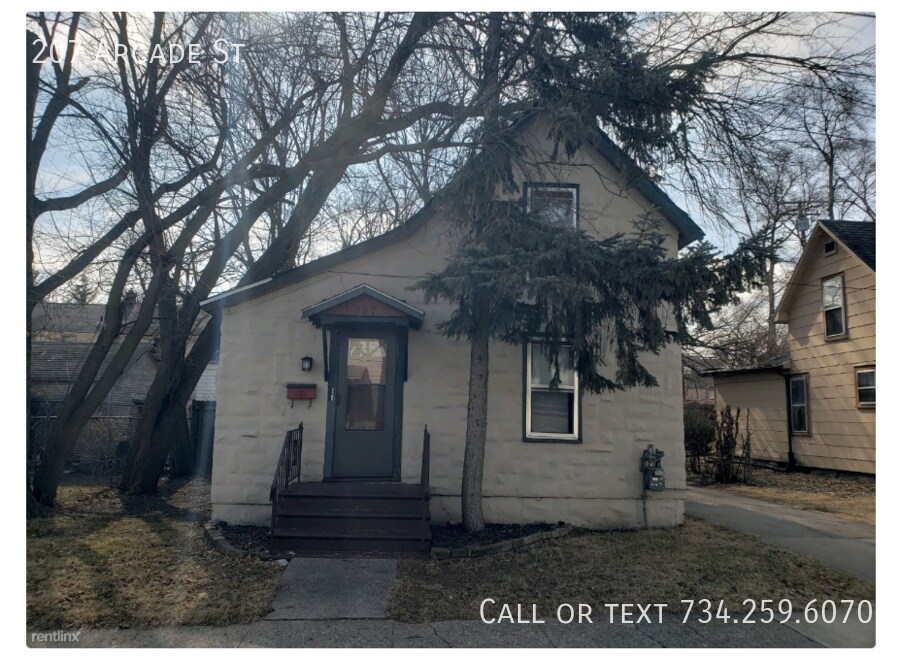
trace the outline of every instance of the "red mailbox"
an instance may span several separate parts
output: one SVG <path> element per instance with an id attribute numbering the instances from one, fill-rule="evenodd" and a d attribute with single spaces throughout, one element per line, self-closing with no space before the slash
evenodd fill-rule
<path id="1" fill-rule="evenodd" d="M 316 384 L 301 384 L 286 384 L 287 395 L 287 399 L 292 400 L 311 400 L 316 398 Z"/>

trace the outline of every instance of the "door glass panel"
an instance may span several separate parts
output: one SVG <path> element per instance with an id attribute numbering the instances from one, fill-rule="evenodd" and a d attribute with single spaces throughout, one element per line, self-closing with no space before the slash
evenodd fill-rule
<path id="1" fill-rule="evenodd" d="M 346 415 L 345 430 L 379 431 L 384 428 L 385 389 L 387 368 L 387 340 L 379 338 L 349 338 L 347 364 Z"/>

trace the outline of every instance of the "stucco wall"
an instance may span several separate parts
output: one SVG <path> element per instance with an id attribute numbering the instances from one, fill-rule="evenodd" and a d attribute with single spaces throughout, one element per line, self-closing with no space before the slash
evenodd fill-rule
<path id="1" fill-rule="evenodd" d="M 787 313 L 789 346 L 792 372 L 807 374 L 809 405 L 809 434 L 795 434 L 794 449 L 797 462 L 804 466 L 871 473 L 875 473 L 875 408 L 857 408 L 855 371 L 857 367 L 874 365 L 876 361 L 876 274 L 838 241 L 836 254 L 826 256 L 823 249 L 824 233 L 819 229 L 809 244 L 810 260 L 806 263 Z M 843 272 L 846 303 L 847 337 L 837 340 L 825 340 L 821 279 Z"/>
<path id="2" fill-rule="evenodd" d="M 425 311 L 424 326 L 409 335 L 409 369 L 403 403 L 402 480 L 415 482 L 420 474 L 422 430 L 427 423 L 431 433 L 432 516 L 436 522 L 459 519 L 459 494 L 465 434 L 468 375 L 468 344 L 447 340 L 434 328 L 452 312 L 449 304 L 425 304 L 422 293 L 407 288 L 424 273 L 441 268 L 454 243 L 447 223 L 438 215 L 404 241 L 297 284 L 226 309 L 223 314 L 212 486 L 213 517 L 233 523 L 269 523 L 269 487 L 285 431 L 302 421 L 305 425 L 301 478 L 318 481 L 323 475 L 326 391 L 322 370 L 322 340 L 320 331 L 299 317 L 303 308 L 365 282 Z M 642 524 L 639 454 L 651 442 L 666 452 L 668 491 L 649 495 L 648 516 L 653 525 L 675 525 L 683 519 L 684 461 L 680 349 L 673 346 L 643 360 L 659 379 L 659 387 L 582 398 L 583 444 L 522 442 L 523 362 L 522 347 L 497 343 L 491 346 L 488 433 L 485 462 L 484 507 L 487 522 L 563 521 L 594 527 L 636 527 Z M 599 236 L 632 230 L 632 221 L 649 210 L 647 202 L 623 193 L 621 177 L 606 163 L 578 153 L 578 162 L 558 173 L 562 179 L 581 184 L 582 228 Z M 285 393 L 286 382 L 315 382 L 318 386 L 316 400 L 291 404 Z M 310 354 L 316 361 L 312 373 L 301 373 L 300 358 Z M 676 250 L 675 228 L 665 223 L 672 255 Z"/>
<path id="3" fill-rule="evenodd" d="M 730 405 L 733 410 L 742 409 L 741 431 L 746 428 L 745 419 L 749 418 L 752 458 L 780 462 L 788 462 L 787 410 L 785 381 L 782 375 L 772 371 L 754 373 L 715 375 L 714 380 L 716 413 L 720 414 L 726 405 Z"/>

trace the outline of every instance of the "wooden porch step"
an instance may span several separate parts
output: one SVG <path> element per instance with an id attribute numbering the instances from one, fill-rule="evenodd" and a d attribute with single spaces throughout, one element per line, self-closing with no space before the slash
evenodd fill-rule
<path id="1" fill-rule="evenodd" d="M 428 552 L 431 543 L 429 501 L 424 487 L 419 484 L 363 481 L 340 481 L 336 482 L 306 482 L 294 483 L 280 496 L 272 530 L 271 549 L 293 551 L 297 553 L 332 552 L 420 553 Z"/>
<path id="2" fill-rule="evenodd" d="M 344 498 L 306 496 L 302 497 L 283 497 L 279 503 L 278 516 L 338 517 L 397 518 L 430 518 L 425 500 L 418 498 Z"/>
<path id="3" fill-rule="evenodd" d="M 276 520 L 274 536 L 292 536 L 296 529 L 310 534 L 327 533 L 336 536 L 382 536 L 401 537 L 410 536 L 431 538 L 429 520 L 422 519 L 371 517 L 332 517 L 286 516 L 279 514 Z"/>
<path id="4" fill-rule="evenodd" d="M 276 522 L 274 537 L 279 538 L 293 537 L 304 538 L 360 539 L 403 539 L 430 540 L 431 536 L 429 525 L 404 529 L 394 529 L 390 531 L 380 528 L 349 528 L 336 526 L 332 527 L 285 527 Z"/>
<path id="5" fill-rule="evenodd" d="M 295 497 L 357 498 L 424 498 L 424 491 L 421 485 L 412 483 L 359 481 L 341 481 L 337 482 L 304 482 L 292 484 L 283 495 L 288 498 Z"/>
<path id="6" fill-rule="evenodd" d="M 271 551 L 283 551 L 295 554 L 342 554 L 363 553 L 369 555 L 385 554 L 390 555 L 404 554 L 413 555 L 425 555 L 430 551 L 431 545 L 430 539 L 402 538 L 364 538 L 358 537 L 346 538 L 324 537 L 273 537 L 270 545 Z"/>

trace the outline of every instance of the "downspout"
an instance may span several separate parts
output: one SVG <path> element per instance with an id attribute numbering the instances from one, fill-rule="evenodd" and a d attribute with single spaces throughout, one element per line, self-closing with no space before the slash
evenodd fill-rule
<path id="1" fill-rule="evenodd" d="M 795 465 L 793 447 L 793 435 L 791 419 L 790 377 L 790 373 L 782 372 L 779 373 L 784 377 L 785 387 L 786 415 L 787 434 L 788 442 L 788 460 L 787 471 L 793 470 Z"/>

